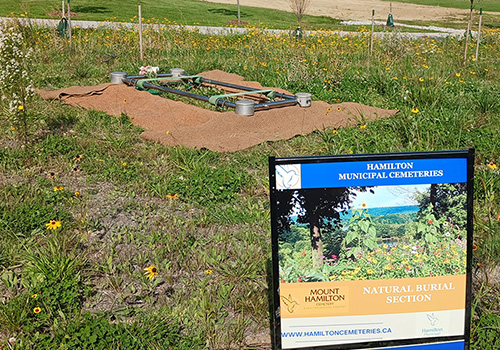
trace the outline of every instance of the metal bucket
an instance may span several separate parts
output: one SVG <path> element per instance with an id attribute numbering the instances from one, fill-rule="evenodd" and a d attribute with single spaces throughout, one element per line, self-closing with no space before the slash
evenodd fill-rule
<path id="1" fill-rule="evenodd" d="M 246 116 L 252 116 L 254 113 L 254 107 L 255 103 L 253 101 L 247 100 L 240 100 L 235 103 L 236 107 L 235 108 L 235 113 L 239 115 Z"/>
<path id="2" fill-rule="evenodd" d="M 111 83 L 114 84 L 123 84 L 123 79 L 125 79 L 127 75 L 125 72 L 111 72 L 110 75 Z"/>
<path id="3" fill-rule="evenodd" d="M 185 73 L 184 69 L 180 68 L 173 68 L 171 69 L 170 70 L 171 75 L 172 73 L 172 77 L 180 77 L 180 76 L 185 74 Z"/>
<path id="4" fill-rule="evenodd" d="M 300 92 L 295 94 L 297 101 L 300 107 L 310 107 L 312 102 L 312 96 L 310 93 L 306 93 Z"/>

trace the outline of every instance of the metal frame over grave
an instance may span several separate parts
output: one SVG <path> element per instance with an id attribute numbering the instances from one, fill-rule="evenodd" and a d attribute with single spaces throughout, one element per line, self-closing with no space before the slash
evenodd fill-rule
<path id="1" fill-rule="evenodd" d="M 133 86 L 140 90 L 151 90 L 171 93 L 203 101 L 219 107 L 234 108 L 237 114 L 250 116 L 254 114 L 254 111 L 266 110 L 274 108 L 299 105 L 302 107 L 309 107 L 311 104 L 311 94 L 307 93 L 298 93 L 295 95 L 280 93 L 270 89 L 258 89 L 240 85 L 205 78 L 198 75 L 186 75 L 182 69 L 172 69 L 170 73 L 161 73 L 157 74 L 156 78 L 150 78 L 144 75 L 126 75 L 126 73 L 118 72 L 111 73 L 111 82 L 118 84 L 123 83 L 130 86 Z M 219 95 L 207 96 L 175 88 L 179 84 L 189 84 L 193 87 L 203 86 L 220 87 L 229 93 Z M 245 99 L 232 102 L 227 98 L 244 96 Z"/>

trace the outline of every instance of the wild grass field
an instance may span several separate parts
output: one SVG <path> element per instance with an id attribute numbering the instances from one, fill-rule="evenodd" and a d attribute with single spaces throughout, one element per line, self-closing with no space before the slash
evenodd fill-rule
<path id="1" fill-rule="evenodd" d="M 14 20 L 2 29 L 0 55 L 0 88 L 4 96 L 0 124 L 0 347 L 20 349 L 256 349 L 270 347 L 270 292 L 271 270 L 268 157 L 445 150 L 475 148 L 474 227 L 474 293 L 471 335 L 473 349 L 493 349 L 500 346 L 500 279 L 497 266 L 500 259 L 500 137 L 500 31 L 485 31 L 477 58 L 474 54 L 476 41 L 469 42 L 468 60 L 463 64 L 464 39 L 451 37 L 441 41 L 408 39 L 396 32 L 375 41 L 372 55 L 369 51 L 369 32 L 364 27 L 359 35 L 341 37 L 333 31 L 299 39 L 288 36 L 269 35 L 257 27 L 246 34 L 217 37 L 168 28 L 144 32 L 145 60 L 139 61 L 138 32 L 126 29 L 73 30 L 72 46 L 52 29 L 21 24 Z M 239 152 L 223 154 L 180 147 L 168 147 L 141 139 L 141 129 L 133 125 L 126 113 L 117 118 L 98 111 L 71 107 L 58 101 L 43 101 L 32 89 L 52 89 L 109 82 L 109 72 L 122 71 L 136 75 L 141 65 L 159 66 L 162 73 L 181 66 L 189 75 L 216 68 L 292 92 L 307 91 L 332 105 L 345 100 L 401 111 L 393 117 L 342 129 L 326 129 L 285 141 L 269 142 Z"/>

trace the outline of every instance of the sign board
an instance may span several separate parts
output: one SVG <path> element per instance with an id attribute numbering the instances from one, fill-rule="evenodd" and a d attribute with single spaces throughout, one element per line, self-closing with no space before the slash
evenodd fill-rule
<path id="1" fill-rule="evenodd" d="M 471 297 L 473 150 L 455 151 L 284 158 L 269 158 L 273 265 L 274 321 L 274 349 L 367 349 L 436 350 L 467 350 L 469 346 L 470 312 Z"/>

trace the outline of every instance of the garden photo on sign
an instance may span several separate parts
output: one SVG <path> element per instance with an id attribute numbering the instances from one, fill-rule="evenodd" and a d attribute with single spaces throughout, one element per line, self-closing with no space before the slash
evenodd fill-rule
<path id="1" fill-rule="evenodd" d="M 375 186 L 289 190 L 276 191 L 279 268 L 280 283 L 356 280 L 367 280 L 458 275 L 466 273 L 467 211 L 467 183 L 444 183 L 421 185 Z"/>

